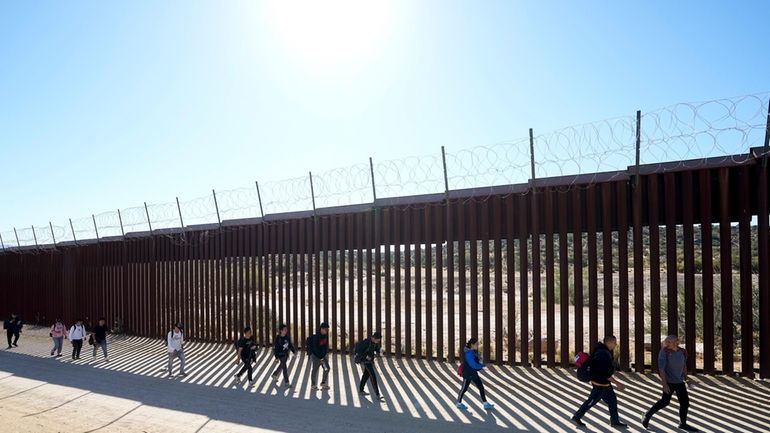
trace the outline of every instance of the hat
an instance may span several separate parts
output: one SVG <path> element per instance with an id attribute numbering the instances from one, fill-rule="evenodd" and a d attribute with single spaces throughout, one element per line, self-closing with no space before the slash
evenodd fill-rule
<path id="1" fill-rule="evenodd" d="M 372 334 L 372 338 L 379 339 L 383 338 L 382 337 L 381 333 L 378 331 L 379 332 L 375 332 Z"/>
<path id="2" fill-rule="evenodd" d="M 182 322 L 178 322 L 175 326 L 181 330 L 185 329 L 184 328 L 184 326 Z"/>
<path id="3" fill-rule="evenodd" d="M 322 322 L 320 326 L 321 329 L 328 329 L 330 328 L 327 322 Z"/>

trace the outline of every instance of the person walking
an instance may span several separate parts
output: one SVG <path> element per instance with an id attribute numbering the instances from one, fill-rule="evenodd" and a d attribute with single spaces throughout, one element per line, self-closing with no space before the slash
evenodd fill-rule
<path id="1" fill-rule="evenodd" d="M 82 320 L 78 319 L 74 325 L 70 328 L 69 333 L 69 339 L 73 345 L 72 359 L 75 360 L 79 359 L 83 343 L 83 341 L 86 337 L 87 333 L 84 325 Z"/>
<path id="2" fill-rule="evenodd" d="M 380 332 L 375 332 L 370 337 L 359 342 L 355 346 L 355 362 L 362 365 L 364 370 L 361 377 L 359 385 L 359 393 L 363 396 L 370 395 L 365 390 L 367 381 L 371 381 L 372 387 L 375 393 L 375 398 L 380 401 L 386 400 L 380 394 L 374 364 L 375 357 L 381 353 L 381 343 L 382 337 Z"/>
<path id="3" fill-rule="evenodd" d="M 17 343 L 19 338 L 19 335 L 21 331 L 21 321 L 14 312 L 10 317 L 4 321 L 4 329 L 6 330 L 8 346 L 8 349 L 12 349 L 14 347 L 18 347 Z"/>
<path id="4" fill-rule="evenodd" d="M 662 386 L 662 396 L 645 414 L 641 423 L 646 430 L 654 414 L 668 406 L 674 393 L 676 393 L 679 404 L 679 411 L 680 423 L 678 429 L 697 433 L 699 430 L 687 424 L 687 418 L 689 406 L 689 399 L 687 387 L 687 351 L 679 346 L 679 341 L 677 335 L 668 335 L 664 341 L 663 346 L 658 355 L 659 374 Z"/>
<path id="5" fill-rule="evenodd" d="M 306 343 L 306 348 L 312 365 L 311 374 L 311 389 L 316 390 L 322 390 L 329 389 L 327 382 L 330 369 L 327 357 L 328 352 L 329 326 L 325 321 L 319 327 L 317 333 L 309 337 Z M 320 386 L 317 386 L 318 371 L 320 367 L 324 370 Z"/>
<path id="6" fill-rule="evenodd" d="M 93 342 L 93 357 L 95 361 L 97 354 L 98 347 L 101 347 L 103 354 L 105 362 L 109 362 L 107 347 L 107 333 L 109 332 L 109 328 L 106 324 L 106 319 L 102 317 L 98 320 L 98 324 L 94 327 L 92 332 Z"/>
<path id="7" fill-rule="evenodd" d="M 247 376 L 250 386 L 254 384 L 253 375 L 253 363 L 255 359 L 257 346 L 250 327 L 245 327 L 243 330 L 243 334 L 236 344 L 238 358 L 236 361 L 236 366 L 243 362 L 243 366 L 235 376 L 236 380 L 240 380 L 241 375 L 245 372 L 247 372 Z"/>
<path id="8" fill-rule="evenodd" d="M 494 408 L 493 404 L 487 401 L 483 384 L 479 372 L 486 367 L 481 360 L 479 353 L 479 342 L 477 338 L 473 337 L 467 341 L 461 357 L 461 366 L 458 372 L 463 378 L 463 382 L 458 397 L 456 405 L 458 409 L 465 410 L 468 408 L 462 401 L 464 395 L 468 389 L 471 383 L 475 384 L 479 391 L 480 397 L 483 403 L 483 407 L 488 410 Z"/>
<path id="9" fill-rule="evenodd" d="M 55 322 L 50 329 L 49 335 L 52 339 L 53 343 L 53 347 L 50 353 L 52 357 L 56 353 L 56 357 L 61 357 L 61 354 L 63 345 L 63 341 L 66 335 L 66 328 L 64 324 L 57 318 Z"/>
<path id="10" fill-rule="evenodd" d="M 291 386 L 288 374 L 287 361 L 290 351 L 296 355 L 296 348 L 294 347 L 288 334 L 288 328 L 286 324 L 281 324 L 279 327 L 279 334 L 275 337 L 274 344 L 274 355 L 279 362 L 277 369 L 272 374 L 273 379 L 278 380 L 280 374 L 283 373 L 284 381 L 284 385 L 288 387 Z"/>
<path id="11" fill-rule="evenodd" d="M 585 425 L 581 420 L 587 411 L 600 401 L 604 401 L 608 405 L 611 426 L 625 428 L 627 424 L 621 422 L 619 418 L 617 403 L 617 397 L 613 388 L 613 384 L 621 391 L 626 387 L 614 378 L 615 367 L 612 353 L 617 345 L 617 340 L 615 336 L 606 336 L 603 341 L 597 343 L 592 354 L 587 362 L 590 362 L 590 374 L 592 389 L 588 398 L 580 407 L 571 419 L 576 426 L 581 427 L 585 427 Z"/>
<path id="12" fill-rule="evenodd" d="M 174 377 L 173 372 L 173 362 L 175 358 L 178 358 L 180 362 L 180 371 L 179 376 L 182 377 L 186 376 L 185 367 L 185 361 L 183 345 L 184 345 L 184 336 L 183 331 L 184 327 L 182 323 L 177 323 L 169 332 L 167 336 L 168 368 L 167 367 L 168 374 L 167 378 L 171 379 Z"/>

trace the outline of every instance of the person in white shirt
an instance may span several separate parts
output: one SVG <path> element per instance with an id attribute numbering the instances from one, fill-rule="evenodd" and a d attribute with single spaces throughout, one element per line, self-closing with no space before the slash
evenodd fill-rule
<path id="1" fill-rule="evenodd" d="M 86 330 L 82 320 L 78 319 L 74 325 L 70 328 L 69 333 L 69 339 L 73 346 L 72 359 L 75 360 L 79 359 L 81 350 L 82 349 L 83 341 L 86 337 Z"/>
<path id="2" fill-rule="evenodd" d="M 180 371 L 179 376 L 181 377 L 186 376 L 185 367 L 185 362 L 183 346 L 184 342 L 183 327 L 183 323 L 177 323 L 171 331 L 167 335 L 168 367 L 168 378 L 173 378 L 173 364 L 174 358 L 179 358 L 180 362 Z"/>

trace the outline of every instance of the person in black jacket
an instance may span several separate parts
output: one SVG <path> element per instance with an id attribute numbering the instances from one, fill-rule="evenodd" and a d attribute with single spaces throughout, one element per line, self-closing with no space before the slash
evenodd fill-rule
<path id="1" fill-rule="evenodd" d="M 623 384 L 617 381 L 613 376 L 615 371 L 614 362 L 612 352 L 617 345 L 617 340 L 615 336 L 606 336 L 603 341 L 597 344 L 588 362 L 590 362 L 590 373 L 592 389 L 588 398 L 581 406 L 572 418 L 573 423 L 579 427 L 586 427 L 581 419 L 589 409 L 600 401 L 604 401 L 608 406 L 610 417 L 610 422 L 613 427 L 628 427 L 619 420 L 616 395 L 612 385 L 614 383 L 620 391 L 625 388 Z"/>
<path id="2" fill-rule="evenodd" d="M 359 386 L 359 393 L 364 396 L 368 395 L 365 389 L 367 381 L 370 380 L 376 396 L 379 401 L 384 401 L 384 397 L 380 395 L 378 384 L 374 367 L 374 359 L 381 351 L 381 341 L 382 337 L 380 332 L 374 332 L 371 337 L 361 341 L 355 345 L 356 362 L 362 364 L 364 371 L 361 378 Z"/>
<path id="3" fill-rule="evenodd" d="M 330 369 L 327 357 L 328 352 L 329 326 L 326 322 L 322 322 L 317 333 L 310 337 L 307 349 L 312 366 L 311 375 L 311 389 L 318 390 L 329 389 L 327 382 Z M 316 386 L 319 367 L 323 369 L 323 374 L 320 386 Z"/>
<path id="4" fill-rule="evenodd" d="M 290 351 L 296 354 L 296 350 L 292 343 L 288 333 L 288 328 L 286 324 L 281 324 L 279 327 L 279 334 L 275 337 L 274 346 L 274 355 L 279 362 L 279 366 L 272 375 L 273 379 L 277 379 L 282 371 L 285 381 L 284 386 L 291 386 L 288 374 L 288 369 L 286 364 L 288 357 Z"/>
<path id="5" fill-rule="evenodd" d="M 15 314 L 11 314 L 11 318 L 4 320 L 4 329 L 6 329 L 8 348 L 9 350 L 13 347 L 18 347 L 18 341 L 21 331 L 23 324 L 20 318 Z"/>
<path id="6" fill-rule="evenodd" d="M 252 329 L 246 326 L 243 330 L 243 335 L 237 342 L 238 359 L 236 361 L 236 366 L 242 362 L 243 362 L 243 366 L 235 376 L 236 380 L 240 380 L 241 375 L 246 371 L 250 386 L 254 384 L 253 375 L 253 368 L 252 364 L 254 360 L 255 354 L 257 347 L 256 342 L 253 336 Z"/>

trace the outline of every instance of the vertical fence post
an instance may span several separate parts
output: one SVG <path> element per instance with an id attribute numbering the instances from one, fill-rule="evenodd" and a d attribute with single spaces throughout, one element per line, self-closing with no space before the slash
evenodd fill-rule
<path id="1" fill-rule="evenodd" d="M 21 248 L 20 247 L 20 244 L 17 232 L 14 226 L 14 231 L 15 237 L 17 241 L 17 247 Z"/>
<path id="2" fill-rule="evenodd" d="M 98 232 L 98 228 L 96 222 L 94 214 L 92 214 L 92 219 L 94 227 L 96 238 L 98 242 L 100 240 Z"/>
<path id="3" fill-rule="evenodd" d="M 215 189 L 212 189 L 212 193 L 216 211 L 218 223 L 221 229 L 221 221 L 216 194 Z M 181 211 L 180 214 L 181 216 Z"/>
<path id="4" fill-rule="evenodd" d="M 125 238 L 124 226 L 123 225 L 122 218 L 119 208 L 117 211 L 119 219 L 119 222 L 121 230 L 122 237 Z"/>
<path id="5" fill-rule="evenodd" d="M 758 244 L 759 262 L 759 302 L 760 370 L 760 378 L 770 378 L 770 267 L 768 262 L 770 254 L 768 218 L 768 172 L 767 163 L 770 144 L 770 99 L 769 97 L 765 136 L 759 177 L 758 200 L 758 234 L 759 240 Z"/>
<path id="6" fill-rule="evenodd" d="M 73 239 L 73 240 L 77 246 L 77 240 L 73 224 L 71 220 L 71 218 L 69 218 L 69 223 L 71 228 Z"/>
<path id="7" fill-rule="evenodd" d="M 49 227 L 51 234 L 54 247 L 56 246 L 56 241 L 54 231 L 52 225 L 52 224 L 49 220 Z"/>
<path id="8" fill-rule="evenodd" d="M 535 167 L 534 144 L 533 132 L 533 128 L 529 128 L 530 155 L 531 169 L 531 176 L 533 184 L 533 191 L 536 177 Z"/>
<path id="9" fill-rule="evenodd" d="M 446 160 L 445 147 L 441 145 L 442 162 L 443 168 L 443 172 L 445 188 L 445 198 L 448 204 L 449 198 L 449 196 L 448 191 L 449 193 L 448 177 Z"/>
<path id="10" fill-rule="evenodd" d="M 373 201 L 375 203 L 377 199 L 375 181 L 373 165 L 373 161 L 371 157 L 369 157 L 370 172 L 372 185 Z"/>
<path id="11" fill-rule="evenodd" d="M 3 251 L 5 251 L 4 240 L 3 242 L 2 236 L 0 233 L 0 246 L 2 246 Z"/>
<path id="12" fill-rule="evenodd" d="M 40 247 L 39 246 L 37 241 L 36 234 L 34 227 L 34 225 L 31 226 L 31 227 L 36 248 Z"/>
<path id="13" fill-rule="evenodd" d="M 144 206 L 146 214 L 146 216 L 150 233 L 152 233 L 152 229 L 151 222 L 150 218 L 147 204 L 144 201 Z"/>
<path id="14" fill-rule="evenodd" d="M 314 187 L 313 183 L 312 172 L 309 172 L 309 177 L 311 193 L 312 204 L 313 208 L 313 213 L 315 217 L 316 214 L 316 207 L 314 191 Z"/>
<path id="15" fill-rule="evenodd" d="M 185 229 L 185 226 L 184 226 L 180 203 L 178 197 L 176 197 L 176 203 L 177 205 L 180 222 L 180 226 L 184 232 Z"/>
<path id="16" fill-rule="evenodd" d="M 260 191 L 258 181 L 255 181 L 259 204 L 261 217 L 264 218 L 264 213 L 263 208 Z"/>

